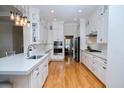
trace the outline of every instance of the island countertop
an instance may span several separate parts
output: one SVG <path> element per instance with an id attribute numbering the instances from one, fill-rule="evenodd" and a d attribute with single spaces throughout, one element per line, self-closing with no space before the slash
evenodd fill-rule
<path id="1" fill-rule="evenodd" d="M 37 66 L 43 62 L 42 60 L 44 60 L 48 55 L 49 54 L 44 54 L 42 55 L 44 56 L 39 59 L 29 59 L 25 58 L 24 54 L 22 52 L 21 54 L 17 54 L 13 56 L 3 57 L 5 58 L 0 58 L 0 75 L 27 75 Z"/>

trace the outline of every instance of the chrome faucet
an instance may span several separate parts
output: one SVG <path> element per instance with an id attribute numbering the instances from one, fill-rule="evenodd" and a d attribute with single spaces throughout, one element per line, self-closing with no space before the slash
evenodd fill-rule
<path id="1" fill-rule="evenodd" d="M 30 57 L 30 51 L 32 51 L 32 49 L 35 49 L 35 46 L 31 44 L 30 44 L 27 49 L 27 57 Z"/>

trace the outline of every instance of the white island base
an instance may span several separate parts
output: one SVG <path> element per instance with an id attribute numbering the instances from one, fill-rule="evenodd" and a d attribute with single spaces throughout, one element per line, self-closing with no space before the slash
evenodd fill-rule
<path id="1" fill-rule="evenodd" d="M 48 75 L 48 56 L 47 54 L 43 55 L 43 57 L 39 59 L 25 59 L 23 54 L 18 54 L 20 55 L 14 55 L 16 56 L 4 58 L 0 60 L 0 77 L 4 77 L 9 79 L 12 84 L 13 88 L 42 88 L 43 85 Z M 20 59 L 20 60 L 17 59 L 21 58 Z"/>

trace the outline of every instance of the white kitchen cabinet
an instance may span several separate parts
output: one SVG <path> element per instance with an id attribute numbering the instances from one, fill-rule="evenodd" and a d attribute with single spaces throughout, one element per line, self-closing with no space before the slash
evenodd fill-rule
<path id="1" fill-rule="evenodd" d="M 63 24 L 65 23 L 61 22 L 55 22 L 51 23 L 53 24 L 53 41 L 64 41 L 64 37 Z"/>
<path id="2" fill-rule="evenodd" d="M 43 64 L 40 65 L 39 72 L 40 70 L 40 75 L 39 76 L 41 77 L 39 81 L 40 83 L 40 87 L 42 87 L 48 75 L 48 59 L 49 58 L 45 59 Z"/>
<path id="3" fill-rule="evenodd" d="M 62 43 L 63 45 L 61 46 L 63 51 L 62 52 L 61 54 L 56 55 L 54 54 L 54 50 L 51 52 L 53 52 L 52 55 L 52 60 L 57 60 L 55 61 L 60 60 L 58 61 L 63 60 L 64 60 L 64 26 L 63 27 L 64 23 L 63 21 L 59 21 L 57 22 L 53 22 L 52 25 L 53 31 L 52 29 L 53 33 L 53 41 L 51 42 L 58 41 L 62 41 Z"/>
<path id="4" fill-rule="evenodd" d="M 85 62 L 87 67 L 92 71 L 93 67 L 93 55 L 87 54 L 86 55 L 86 59 L 85 57 L 86 62 Z"/>
<path id="5" fill-rule="evenodd" d="M 39 65 L 37 68 L 32 71 L 31 76 L 31 86 L 32 88 L 36 88 L 41 87 L 38 85 L 40 85 L 42 78 L 42 74 L 39 69 L 40 67 Z"/>
<path id="6" fill-rule="evenodd" d="M 58 28 L 58 37 L 59 41 L 64 41 L 64 28 L 63 30 L 64 26 L 63 28 L 63 23 L 59 23 Z"/>
<path id="7" fill-rule="evenodd" d="M 29 9 L 29 18 L 31 23 L 30 24 L 30 33 L 31 37 L 30 42 L 32 44 L 36 43 L 40 43 L 40 23 L 39 10 L 35 8 L 31 7 Z"/>
<path id="8" fill-rule="evenodd" d="M 43 85 L 48 75 L 48 57 L 47 57 L 42 60 L 42 61 L 37 67 L 33 69 L 31 73 L 27 75 L 21 75 L 17 76 L 19 75 L 13 77 L 12 75 L 13 78 L 11 80 L 13 83 L 13 87 L 16 88 L 41 88 Z"/>
<path id="9" fill-rule="evenodd" d="M 53 42 L 53 28 L 52 24 L 48 23 L 48 44 L 51 44 L 52 46 Z"/>
<path id="10" fill-rule="evenodd" d="M 97 18 L 100 20 L 97 20 L 97 27 L 96 25 L 97 33 L 97 43 L 107 43 L 107 38 L 108 34 L 107 36 L 108 30 L 108 7 L 106 6 L 101 6 L 103 7 L 99 7 L 99 9 L 97 11 Z"/>
<path id="11" fill-rule="evenodd" d="M 86 30 L 86 35 L 88 35 L 95 32 L 96 34 L 97 32 L 97 38 L 93 38 L 96 40 L 91 40 L 93 39 L 92 37 L 90 41 L 90 37 L 86 38 L 88 39 L 87 42 L 90 43 L 88 42 L 93 43 L 107 43 L 108 31 L 108 14 L 109 10 L 108 12 L 108 6 L 104 5 L 106 6 L 99 6 L 97 10 L 93 12 L 93 14 L 87 19 L 86 28 L 87 32 Z"/>
<path id="12" fill-rule="evenodd" d="M 81 63 L 83 63 L 95 76 L 105 84 L 106 84 L 106 64 L 107 66 L 106 62 L 107 64 L 106 60 L 104 60 L 100 58 L 90 54 L 82 51 L 81 56 Z"/>
<path id="13" fill-rule="evenodd" d="M 81 50 L 81 54 L 80 59 L 81 57 L 80 62 L 83 63 L 85 66 L 86 64 L 86 53 Z"/>
<path id="14" fill-rule="evenodd" d="M 106 80 L 105 82 L 106 78 L 106 61 L 99 58 L 95 57 L 94 60 L 96 67 L 94 68 L 98 70 L 95 70 L 95 73 L 98 78 L 105 84 L 106 84 Z"/>
<path id="15" fill-rule="evenodd" d="M 48 53 L 47 51 L 48 57 L 48 62 L 50 62 L 52 58 L 52 48 Z"/>

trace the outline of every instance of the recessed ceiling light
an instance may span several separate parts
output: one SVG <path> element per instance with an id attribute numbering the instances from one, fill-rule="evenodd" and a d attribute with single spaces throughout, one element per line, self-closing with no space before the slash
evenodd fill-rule
<path id="1" fill-rule="evenodd" d="M 82 10 L 80 9 L 77 11 L 80 13 L 82 13 Z"/>
<path id="2" fill-rule="evenodd" d="M 56 11 L 52 10 L 49 12 L 53 13 Z"/>

